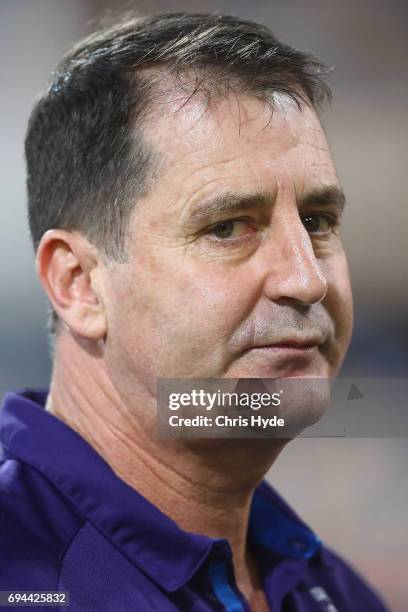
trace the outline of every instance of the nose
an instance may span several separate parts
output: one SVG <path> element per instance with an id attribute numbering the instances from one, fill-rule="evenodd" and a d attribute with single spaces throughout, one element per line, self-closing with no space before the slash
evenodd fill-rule
<path id="1" fill-rule="evenodd" d="M 267 273 L 265 277 L 264 292 L 267 297 L 274 301 L 289 299 L 302 305 L 310 305 L 320 302 L 325 298 L 328 288 L 328 283 L 314 250 L 311 239 L 297 213 L 295 217 L 282 219 L 274 228 L 267 242 L 264 255 L 266 259 Z"/>

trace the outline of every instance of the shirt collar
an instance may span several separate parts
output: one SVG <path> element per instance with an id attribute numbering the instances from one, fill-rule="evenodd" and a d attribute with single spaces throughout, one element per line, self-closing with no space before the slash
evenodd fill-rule
<path id="1" fill-rule="evenodd" d="M 133 563 L 153 580 L 168 591 L 175 591 L 189 580 L 209 555 L 215 544 L 219 545 L 220 541 L 181 530 L 177 524 L 117 476 L 103 458 L 74 430 L 50 413 L 44 410 L 48 389 L 23 389 L 6 395 L 0 415 L 0 440 L 6 455 L 25 461 L 46 476 L 79 510 L 100 531 Z M 255 544 L 263 547 L 278 558 L 287 558 L 305 561 L 319 554 L 320 541 L 268 484 L 264 481 L 255 492 L 252 504 L 249 533 Z"/>

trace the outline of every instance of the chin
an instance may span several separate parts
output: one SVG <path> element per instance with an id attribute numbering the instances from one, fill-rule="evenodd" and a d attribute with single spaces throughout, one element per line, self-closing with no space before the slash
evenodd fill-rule
<path id="1" fill-rule="evenodd" d="M 244 359 L 238 361 L 227 375 L 231 378 L 268 378 L 272 379 L 293 378 L 330 378 L 332 370 L 324 354 L 316 348 L 305 352 L 288 350 L 277 352 L 266 350 L 261 350 L 251 351 L 245 355 Z"/>
<path id="2" fill-rule="evenodd" d="M 331 369 L 327 366 L 320 365 L 317 367 L 298 367 L 294 366 L 280 367 L 269 366 L 260 366 L 235 368 L 229 372 L 225 377 L 230 378 L 248 378 L 271 379 L 311 379 L 315 378 L 320 379 L 327 379 L 331 378 Z"/>

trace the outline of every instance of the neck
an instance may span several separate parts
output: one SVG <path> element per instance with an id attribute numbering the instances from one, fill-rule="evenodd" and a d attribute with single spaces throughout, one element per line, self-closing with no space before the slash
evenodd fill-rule
<path id="1" fill-rule="evenodd" d="M 146 420 L 147 407 L 153 406 L 150 414 L 154 414 L 153 398 L 140 388 L 132 391 L 131 405 L 118 393 L 109 376 L 101 353 L 93 346 L 80 350 L 76 339 L 64 331 L 58 342 L 52 380 L 46 409 L 65 422 L 87 440 L 112 468 L 118 476 L 175 521 L 184 530 L 228 540 L 233 553 L 234 570 L 239 587 L 249 598 L 258 584 L 247 542 L 247 530 L 251 501 L 254 490 L 283 447 L 283 441 L 260 439 L 245 440 L 241 439 L 195 440 L 156 439 L 151 424 L 152 420 Z M 143 406 L 143 416 L 139 408 Z"/>

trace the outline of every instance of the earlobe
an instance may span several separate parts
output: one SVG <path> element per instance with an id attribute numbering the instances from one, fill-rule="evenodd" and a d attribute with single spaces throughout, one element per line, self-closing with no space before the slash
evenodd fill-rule
<path id="1" fill-rule="evenodd" d="M 71 331 L 82 337 L 95 340 L 105 337 L 106 333 L 106 318 L 102 292 L 102 288 L 98 282 L 98 268 L 100 264 L 95 247 L 91 245 L 87 239 L 80 234 L 57 229 L 48 231 L 44 234 L 38 247 L 36 261 L 37 272 L 44 289 L 57 314 Z"/>

